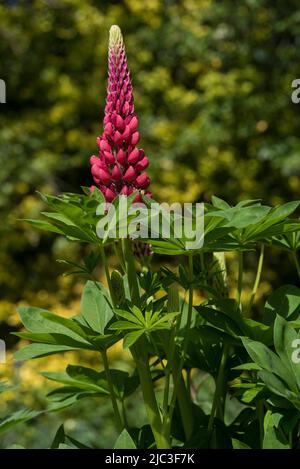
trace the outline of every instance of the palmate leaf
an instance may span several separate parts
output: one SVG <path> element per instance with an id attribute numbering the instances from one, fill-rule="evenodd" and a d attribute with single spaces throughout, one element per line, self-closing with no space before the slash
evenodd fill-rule
<path id="1" fill-rule="evenodd" d="M 170 220 L 170 236 L 164 237 L 162 233 L 162 227 L 160 224 L 158 232 L 155 236 L 140 240 L 143 242 L 151 243 L 154 252 L 166 255 L 171 255 L 190 254 L 191 250 L 190 243 L 193 239 L 186 235 L 183 225 L 182 227 L 182 236 L 178 238 L 174 236 L 174 232 L 173 228 L 178 214 L 170 213 L 165 210 L 164 213 L 164 218 Z M 223 243 L 222 244 L 226 246 L 221 250 L 227 250 L 226 242 L 232 244 L 232 239 L 225 236 L 229 233 L 234 230 L 234 227 L 224 226 L 227 220 L 219 213 L 216 217 L 210 214 L 210 213 L 207 209 L 204 218 L 204 233 L 201 233 L 201 236 L 199 240 L 199 249 L 196 245 L 193 249 L 193 252 L 198 252 L 202 250 L 211 251 L 216 249 L 217 241 L 224 238 Z M 199 226 L 200 220 L 196 220 L 196 215 L 192 213 L 192 221 L 191 225 L 194 229 Z M 153 200 L 150 201 L 147 197 L 142 197 L 148 206 L 158 203 Z M 152 222 L 153 221 L 148 221 L 148 227 Z M 204 244 L 202 247 L 202 242 L 204 239 Z"/>
<path id="2" fill-rule="evenodd" d="M 259 204 L 255 204 L 251 206 L 240 207 L 242 206 L 231 207 L 224 210 L 209 211 L 209 215 L 220 218 L 224 218 L 226 221 L 225 226 L 234 228 L 237 230 L 248 229 L 246 228 L 250 226 L 260 222 L 269 212 L 272 208 Z"/>
<path id="3" fill-rule="evenodd" d="M 29 224 L 41 229 L 63 234 L 69 239 L 73 241 L 78 241 L 98 244 L 102 244 L 102 240 L 97 237 L 96 230 L 96 225 L 98 220 L 96 214 L 96 210 L 99 203 L 104 202 L 96 189 L 94 194 L 74 194 L 68 193 L 61 196 L 56 196 L 41 194 L 40 195 L 44 202 L 51 207 L 54 211 L 50 212 L 42 212 L 42 215 L 48 219 L 47 222 L 36 220 L 26 220 Z"/>
<path id="4" fill-rule="evenodd" d="M 253 227 L 253 224 L 246 228 L 243 234 L 243 241 L 247 241 L 255 239 L 259 240 L 265 237 L 276 235 L 278 232 L 273 226 L 278 225 L 283 221 L 295 211 L 299 205 L 299 201 L 294 202 L 289 202 L 281 206 L 274 207 L 267 213 L 265 217 L 259 220 L 259 223 L 256 223 Z M 281 232 L 281 230 L 278 231 Z"/>
<path id="5" fill-rule="evenodd" d="M 85 288 L 81 305 L 81 314 L 70 319 L 59 316 L 40 308 L 28 307 L 19 308 L 19 312 L 23 323 L 29 332 L 15 333 L 19 337 L 30 340 L 37 343 L 29 345 L 16 353 L 16 358 L 21 360 L 31 358 L 36 358 L 60 352 L 79 349 L 96 350 L 105 350 L 118 341 L 120 338 L 118 334 L 104 334 L 104 329 L 114 314 L 110 302 L 108 294 L 104 288 L 99 284 L 95 282 L 88 282 Z"/>
<path id="6" fill-rule="evenodd" d="M 121 317 L 121 320 L 118 320 L 111 325 L 110 329 L 124 332 L 124 343 L 123 341 L 124 348 L 129 348 L 145 333 L 149 333 L 157 330 L 170 329 L 170 324 L 179 313 L 180 312 L 172 313 L 164 313 L 163 315 L 159 309 L 157 311 L 148 308 L 153 305 L 147 305 L 148 309 L 143 314 L 141 310 L 135 306 L 132 307 L 130 311 L 121 310 L 117 309 L 116 312 L 117 316 Z"/>
<path id="7" fill-rule="evenodd" d="M 253 243 L 260 241 L 270 243 L 273 237 L 300 230 L 300 224 L 298 220 L 292 220 L 288 218 L 299 206 L 299 201 L 292 202 L 279 206 L 273 208 L 262 205 L 255 200 L 253 204 L 247 205 L 248 200 L 244 203 L 241 203 L 234 207 L 225 208 L 225 205 L 221 203 L 215 205 L 215 211 L 209 208 L 209 215 L 215 217 L 224 217 L 227 221 L 224 226 L 235 227 L 236 231 L 231 236 L 235 239 L 238 244 L 231 247 L 238 250 L 238 245 L 253 249 Z"/>
<path id="8" fill-rule="evenodd" d="M 42 212 L 42 215 L 52 220 L 54 225 L 54 226 L 58 226 L 59 230 L 68 238 L 72 240 L 85 242 L 92 243 L 97 241 L 96 237 L 94 233 L 91 229 L 84 226 L 79 226 L 74 222 L 70 220 L 63 214 L 54 212 L 55 213 L 49 212 Z"/>
<path id="9" fill-rule="evenodd" d="M 278 246 L 283 249 L 288 251 L 295 252 L 299 250 L 300 248 L 300 229 L 296 232 L 288 233 L 277 236 L 272 237 L 272 244 Z"/>

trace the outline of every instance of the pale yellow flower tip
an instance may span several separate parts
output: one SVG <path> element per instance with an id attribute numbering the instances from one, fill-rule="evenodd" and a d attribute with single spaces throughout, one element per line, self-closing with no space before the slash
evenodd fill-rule
<path id="1" fill-rule="evenodd" d="M 123 44 L 123 39 L 121 30 L 118 25 L 112 25 L 110 29 L 109 36 L 109 48 L 115 48 Z"/>

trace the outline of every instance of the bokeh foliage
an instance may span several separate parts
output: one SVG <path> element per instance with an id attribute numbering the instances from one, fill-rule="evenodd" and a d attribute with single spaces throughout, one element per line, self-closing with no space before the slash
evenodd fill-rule
<path id="1" fill-rule="evenodd" d="M 61 311 L 78 309 L 79 281 L 57 275 L 63 270 L 54 260 L 61 257 L 79 259 L 82 253 L 81 248 L 56 237 L 36 232 L 18 220 L 22 218 L 36 218 L 43 205 L 35 194 L 36 190 L 55 193 L 80 190 L 80 186 L 92 184 L 88 162 L 89 156 L 96 151 L 95 138 L 101 131 L 106 84 L 107 40 L 109 27 L 116 22 L 123 30 L 134 87 L 137 112 L 140 117 L 141 142 L 151 160 L 152 189 L 157 200 L 172 201 L 190 201 L 209 200 L 213 193 L 233 203 L 244 198 L 261 198 L 267 203 L 273 204 L 299 198 L 300 182 L 300 134 L 299 107 L 291 102 L 291 82 L 300 75 L 299 49 L 300 39 L 299 27 L 300 11 L 297 0 L 246 0 L 242 2 L 227 0 L 125 0 L 121 1 L 97 0 L 1 1 L 0 10 L 0 78 L 7 82 L 7 104 L 0 106 L 0 324 L 0 336 L 6 338 L 8 345 L 14 344 L 8 333 L 19 326 L 15 310 L 15 303 L 25 302 Z M 282 276 L 290 280 L 283 261 L 275 251 L 265 278 L 279 283 Z"/>

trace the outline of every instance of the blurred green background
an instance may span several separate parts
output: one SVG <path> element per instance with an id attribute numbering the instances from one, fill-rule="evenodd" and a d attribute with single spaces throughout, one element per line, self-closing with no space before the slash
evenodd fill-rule
<path id="1" fill-rule="evenodd" d="M 77 314 L 83 279 L 62 276 L 63 269 L 56 258 L 80 259 L 85 249 L 59 237 L 34 231 L 19 220 L 23 218 L 37 218 L 43 206 L 35 191 L 51 192 L 80 191 L 81 185 L 90 185 L 89 158 L 96 150 L 95 138 L 101 131 L 106 88 L 108 31 L 112 24 L 119 24 L 123 32 L 134 87 L 136 107 L 140 120 L 141 144 L 150 158 L 151 188 L 156 199 L 166 201 L 209 201 L 213 194 L 233 203 L 246 198 L 260 198 L 270 205 L 300 198 L 300 105 L 291 103 L 292 81 L 300 76 L 300 8 L 297 0 L 221 0 L 125 0 L 121 1 L 91 0 L 11 0 L 0 3 L 0 78 L 6 81 L 8 103 L 0 105 L 0 337 L 5 340 L 9 349 L 7 366 L 0 365 L 0 376 L 7 376 L 18 385 L 18 393 L 8 393 L 0 405 L 0 417 L 23 403 L 38 408 L 45 406 L 44 394 L 49 385 L 37 375 L 40 369 L 62 367 L 69 359 L 51 358 L 46 361 L 12 365 L 11 353 L 18 343 L 9 333 L 20 328 L 15 306 L 21 303 L 44 307 L 65 314 Z M 28 447 L 44 447 L 50 444 L 51 434 L 64 419 L 75 437 L 97 446 L 109 446 L 114 438 L 110 405 L 96 402 L 84 403 L 62 415 L 47 415 L 18 428 L 1 440 L 1 447 L 18 441 Z M 285 255 L 275 250 L 269 255 L 260 292 L 262 296 L 281 283 L 295 283 L 295 274 Z M 251 266 L 257 261 L 250 254 L 246 264 L 246 281 L 252 282 Z M 126 360 L 118 348 L 111 356 L 114 361 Z M 73 362 L 84 362 L 89 358 L 73 356 Z"/>

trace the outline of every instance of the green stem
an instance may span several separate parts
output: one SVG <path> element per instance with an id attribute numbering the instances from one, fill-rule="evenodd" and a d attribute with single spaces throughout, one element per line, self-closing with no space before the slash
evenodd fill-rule
<path id="1" fill-rule="evenodd" d="M 187 374 L 186 383 L 187 391 L 189 394 L 190 396 L 191 392 L 191 369 L 189 369 L 187 370 Z"/>
<path id="2" fill-rule="evenodd" d="M 167 358 L 168 362 L 165 371 L 166 376 L 165 381 L 165 385 L 163 401 L 163 421 L 164 431 L 168 434 L 170 422 L 168 410 L 169 412 L 169 407 L 170 381 L 172 374 L 174 383 L 177 379 L 180 362 L 180 359 L 177 353 L 175 353 L 175 339 L 177 327 L 174 327 L 170 339 L 170 346 L 167 352 Z M 185 435 L 187 440 L 191 437 L 193 430 L 193 422 L 194 418 L 190 394 L 186 388 L 182 372 L 179 378 L 179 383 L 177 393 L 177 401 L 179 408 Z"/>
<path id="3" fill-rule="evenodd" d="M 109 270 L 106 256 L 105 252 L 105 248 L 102 246 L 100 246 L 100 250 L 102 262 L 105 270 L 105 273 L 109 290 L 112 301 L 114 301 L 114 297 L 111 283 L 110 274 Z"/>
<path id="4" fill-rule="evenodd" d="M 109 366 L 106 350 L 101 351 L 101 352 L 105 373 L 108 384 L 110 393 L 110 397 L 112 402 L 116 424 L 119 431 L 120 433 L 124 428 L 124 423 L 122 420 L 118 406 L 118 405 L 115 393 L 112 379 L 109 367 Z"/>
<path id="5" fill-rule="evenodd" d="M 170 382 L 172 367 L 174 359 L 175 345 L 175 340 L 177 329 L 178 323 L 178 319 L 171 331 L 168 347 L 166 353 L 167 361 L 167 365 L 165 371 L 166 378 L 164 391 L 163 404 L 163 410 L 164 420 L 168 414 L 169 399 L 170 387 Z M 170 312 L 172 311 L 167 311 Z"/>
<path id="6" fill-rule="evenodd" d="M 263 264 L 264 258 L 264 244 L 261 244 L 260 254 L 258 264 L 255 281 L 254 284 L 249 302 L 247 310 L 248 313 L 250 311 L 254 302 L 255 298 L 257 292 L 261 277 Z"/>
<path id="7" fill-rule="evenodd" d="M 257 404 L 257 415 L 259 424 L 259 428 L 260 444 L 261 449 L 263 448 L 264 432 L 264 402 L 263 400 L 259 400 Z"/>
<path id="8" fill-rule="evenodd" d="M 213 428 L 214 419 L 216 415 L 217 409 L 221 402 L 219 401 L 222 401 L 222 397 L 224 393 L 224 374 L 225 368 L 228 352 L 228 345 L 224 343 L 222 356 L 217 378 L 216 383 L 216 387 L 213 400 L 211 412 L 208 425 L 208 431 L 211 435 Z"/>
<path id="9" fill-rule="evenodd" d="M 239 251 L 238 254 L 238 273 L 237 292 L 237 301 L 238 307 L 242 308 L 241 307 L 241 297 L 242 291 L 243 273 L 243 251 Z"/>
<path id="10" fill-rule="evenodd" d="M 124 397 L 121 402 L 122 415 L 125 428 L 128 429 L 128 424 L 126 412 L 125 403 Z"/>
<path id="11" fill-rule="evenodd" d="M 162 433 L 162 423 L 156 399 L 154 391 L 151 373 L 148 358 L 146 351 L 146 345 L 142 338 L 136 343 L 130 349 L 136 364 L 139 376 L 146 410 L 148 418 L 156 443 L 158 449 L 166 449 L 170 448 L 169 439 Z"/>
<path id="12" fill-rule="evenodd" d="M 185 328 L 185 333 L 182 354 L 179 364 L 178 368 L 173 376 L 174 383 L 174 387 L 170 405 L 169 410 L 168 418 L 166 419 L 166 423 L 167 431 L 169 431 L 171 424 L 177 398 L 182 378 L 182 371 L 187 350 L 189 341 L 189 336 L 191 324 L 192 317 L 193 301 L 193 289 L 192 285 L 193 275 L 193 256 L 190 254 L 188 263 L 189 273 L 189 279 L 190 283 L 189 290 L 188 309 L 187 320 Z"/>
<path id="13" fill-rule="evenodd" d="M 156 443 L 158 449 L 166 449 L 170 448 L 169 438 L 165 436 L 162 430 L 162 422 L 154 390 L 148 356 L 146 342 L 142 336 L 130 349 L 136 364 L 140 380 L 141 387 L 146 410 L 148 418 Z M 140 298 L 138 282 L 135 267 L 134 259 L 130 242 L 128 239 L 124 239 L 123 244 L 124 256 L 130 292 L 132 301 L 135 305 L 140 306 Z"/>
<path id="14" fill-rule="evenodd" d="M 297 255 L 295 251 L 292 251 L 292 256 L 295 264 L 299 279 L 300 281 L 300 265 L 298 260 Z"/>
<path id="15" fill-rule="evenodd" d="M 290 449 L 293 449 L 293 430 L 290 430 L 289 433 L 288 438 L 289 436 L 289 441 Z"/>
<path id="16" fill-rule="evenodd" d="M 187 440 L 189 440 L 193 433 L 194 427 L 194 419 L 193 408 L 190 393 L 187 389 L 184 380 L 182 373 L 181 374 L 177 394 L 177 400 L 180 412 L 182 418 L 182 422 L 185 434 Z"/>
<path id="17" fill-rule="evenodd" d="M 120 270 L 124 275 L 125 271 L 125 263 L 123 255 L 121 241 L 119 240 L 117 240 L 113 245 L 115 255 L 119 261 L 120 265 Z"/>
<path id="18" fill-rule="evenodd" d="M 126 270 L 132 302 L 137 306 L 141 305 L 140 304 L 140 295 L 137 277 L 135 267 L 134 257 L 132 252 L 132 248 L 130 242 L 127 238 L 122 240 L 123 242 L 123 252 Z"/>

